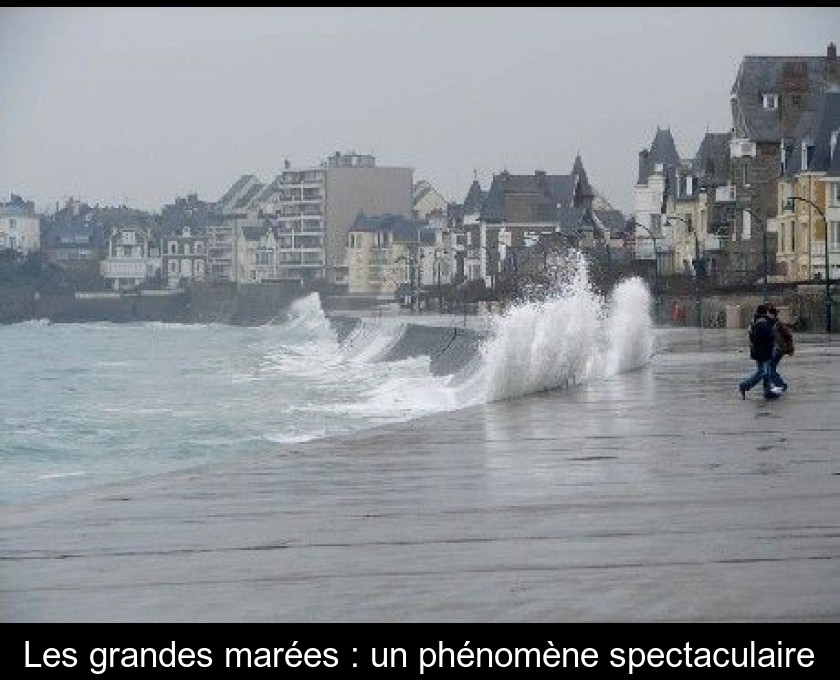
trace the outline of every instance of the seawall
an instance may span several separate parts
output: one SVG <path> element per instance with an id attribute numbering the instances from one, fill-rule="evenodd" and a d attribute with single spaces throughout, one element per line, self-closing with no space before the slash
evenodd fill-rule
<path id="1" fill-rule="evenodd" d="M 379 361 L 398 361 L 420 356 L 428 356 L 430 360 L 430 371 L 436 375 L 447 375 L 456 373 L 477 357 L 481 342 L 488 336 L 486 331 L 454 326 L 433 325 L 407 322 L 405 329 L 397 341 L 379 357 Z M 329 318 L 340 342 L 344 341 L 360 323 L 361 319 L 349 316 L 334 316 Z"/>
<path id="2" fill-rule="evenodd" d="M 77 323 L 97 321 L 120 323 L 155 321 L 174 323 L 226 323 L 238 325 L 259 325 L 271 323 L 283 317 L 290 303 L 307 293 L 297 283 L 280 283 L 238 284 L 221 282 L 217 283 L 197 283 L 182 291 L 159 291 L 78 293 L 74 295 L 55 295 L 39 294 L 31 287 L 0 288 L 0 323 L 13 323 L 34 319 L 46 319 L 58 323 Z"/>

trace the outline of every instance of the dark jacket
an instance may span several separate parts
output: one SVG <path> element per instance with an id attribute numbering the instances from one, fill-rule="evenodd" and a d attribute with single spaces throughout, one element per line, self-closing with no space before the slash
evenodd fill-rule
<path id="1" fill-rule="evenodd" d="M 774 322 L 766 316 L 755 316 L 749 328 L 750 354 L 752 359 L 763 362 L 771 360 L 775 341 Z"/>

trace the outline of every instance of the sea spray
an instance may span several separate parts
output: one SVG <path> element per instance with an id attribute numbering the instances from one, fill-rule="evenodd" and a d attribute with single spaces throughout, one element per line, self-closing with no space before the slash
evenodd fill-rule
<path id="1" fill-rule="evenodd" d="M 641 366 L 651 359 L 652 327 L 650 316 L 650 296 L 644 283 L 638 278 L 627 279 L 617 285 L 608 299 L 595 292 L 589 282 L 587 262 L 581 254 L 572 254 L 568 261 L 571 266 L 543 299 L 515 305 L 496 320 L 489 337 L 481 348 L 480 360 L 470 379 L 460 381 L 461 402 L 468 404 L 518 397 L 537 392 L 574 385 Z"/>

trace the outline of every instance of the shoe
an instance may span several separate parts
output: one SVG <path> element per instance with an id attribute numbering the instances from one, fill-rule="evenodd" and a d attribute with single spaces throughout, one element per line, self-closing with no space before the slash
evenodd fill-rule
<path id="1" fill-rule="evenodd" d="M 776 392 L 772 391 L 764 394 L 764 398 L 768 400 L 780 399 L 780 394 Z"/>
<path id="2" fill-rule="evenodd" d="M 779 395 L 785 391 L 784 387 L 777 386 L 773 386 L 770 391 L 774 394 Z"/>
<path id="3" fill-rule="evenodd" d="M 746 391 L 744 387 L 739 385 L 738 389 L 743 400 L 747 399 L 746 398 Z"/>

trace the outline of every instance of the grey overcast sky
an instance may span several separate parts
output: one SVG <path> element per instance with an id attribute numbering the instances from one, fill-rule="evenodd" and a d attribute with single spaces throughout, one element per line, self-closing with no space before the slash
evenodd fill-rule
<path id="1" fill-rule="evenodd" d="M 631 212 L 639 151 L 651 143 L 657 126 L 670 127 L 682 156 L 693 156 L 705 132 L 730 129 L 729 93 L 743 55 L 824 55 L 829 42 L 840 43 L 840 10 L 829 8 L 526 8 L 498 7 L 472 8 L 67 8 L 0 8 L 0 198 L 13 192 L 35 201 L 39 210 L 71 196 L 93 203 L 128 205 L 155 211 L 180 196 L 195 192 L 204 200 L 216 200 L 242 174 L 257 174 L 264 182 L 274 178 L 287 158 L 295 166 L 313 166 L 335 150 L 375 154 L 379 165 L 412 166 L 415 180 L 427 179 L 449 200 L 462 201 L 475 172 L 486 189 L 494 172 L 532 173 L 536 169 L 567 175 L 579 151 L 594 187 L 618 209 Z"/>

